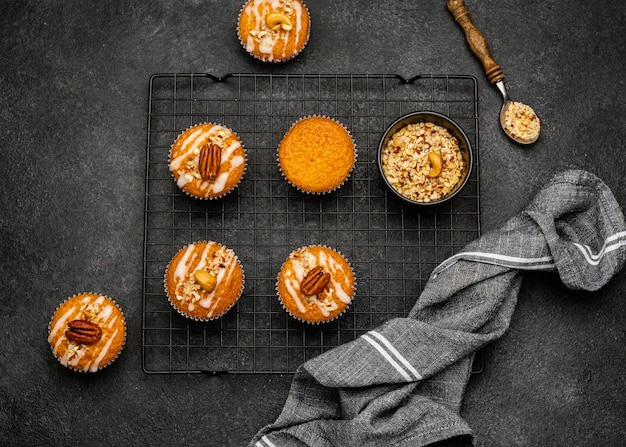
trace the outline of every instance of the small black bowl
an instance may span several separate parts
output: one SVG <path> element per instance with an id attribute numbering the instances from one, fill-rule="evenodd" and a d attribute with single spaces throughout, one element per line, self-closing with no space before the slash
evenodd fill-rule
<path id="1" fill-rule="evenodd" d="M 380 172 L 385 183 L 394 196 L 406 203 L 419 206 L 432 206 L 441 204 L 450 200 L 460 192 L 470 177 L 473 166 L 473 152 L 468 138 L 460 126 L 450 118 L 440 113 L 429 111 L 419 111 L 410 113 L 399 118 L 390 125 L 383 134 L 379 142 L 377 154 L 377 159 Z M 465 168 L 462 173 L 461 177 L 451 192 L 444 197 L 438 200 L 427 202 L 413 200 L 402 195 L 391 185 L 384 172 L 382 162 L 382 156 L 383 150 L 393 135 L 407 125 L 420 122 L 431 122 L 447 129 L 453 137 L 456 137 L 465 163 Z"/>

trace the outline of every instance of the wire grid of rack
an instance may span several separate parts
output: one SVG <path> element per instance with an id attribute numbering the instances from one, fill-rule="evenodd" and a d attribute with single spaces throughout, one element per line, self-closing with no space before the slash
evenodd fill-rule
<path id="1" fill-rule="evenodd" d="M 405 316 L 415 303 L 433 268 L 480 234 L 477 83 L 473 76 L 423 75 L 408 79 L 395 75 L 230 74 L 220 78 L 207 74 L 155 74 L 150 78 L 147 130 L 142 327 L 142 365 L 145 373 L 293 373 L 301 363 L 325 351 L 352 340 L 389 319 Z M 441 207 L 419 211 L 389 196 L 378 170 L 375 153 L 383 130 L 402 114 L 419 110 L 437 111 L 454 119 L 465 131 L 475 152 L 473 174 L 461 194 Z M 186 319 L 173 310 L 166 297 L 163 285 L 164 272 L 170 259 L 183 245 L 200 240 L 215 240 L 236 251 L 245 271 L 245 290 L 236 305 L 222 318 L 204 324 Z M 351 262 L 357 282 L 356 294 L 347 312 L 333 322 L 309 326 L 290 317 L 278 302 L 275 289 L 276 276 L 287 255 L 298 247 L 319 243 L 337 249 Z M 343 123 L 354 137 L 359 156 L 349 180 L 335 192 L 323 195 L 304 194 L 287 184 L 281 175 L 276 160 L 277 145 L 294 121 L 308 115 L 325 115 Z M 223 123 L 237 132 L 248 152 L 248 165 L 243 179 L 235 190 L 220 200 L 202 201 L 188 197 L 175 184 L 167 167 L 171 144 L 184 129 L 201 122 Z M 483 367 L 475 361 L 475 370 Z"/>

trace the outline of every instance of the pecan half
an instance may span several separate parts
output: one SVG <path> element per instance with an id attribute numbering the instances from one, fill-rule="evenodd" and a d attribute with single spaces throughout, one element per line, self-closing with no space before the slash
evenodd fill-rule
<path id="1" fill-rule="evenodd" d="M 102 333 L 101 328 L 95 323 L 85 320 L 73 320 L 68 323 L 68 330 L 66 330 L 65 334 L 68 339 L 80 344 L 93 344 L 100 340 Z"/>
<path id="2" fill-rule="evenodd" d="M 216 143 L 206 143 L 200 149 L 198 165 L 199 172 L 203 179 L 211 181 L 215 180 L 218 174 L 221 163 L 221 149 Z"/>
<path id="3" fill-rule="evenodd" d="M 300 286 L 301 291 L 306 295 L 316 295 L 323 291 L 326 286 L 330 280 L 330 273 L 325 272 L 321 266 L 316 266 L 307 273 L 303 279 Z"/>

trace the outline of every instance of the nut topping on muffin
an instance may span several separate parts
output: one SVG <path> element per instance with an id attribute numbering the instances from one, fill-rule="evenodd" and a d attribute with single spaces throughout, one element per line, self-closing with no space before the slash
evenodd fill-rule
<path id="1" fill-rule="evenodd" d="M 215 180 L 218 174 L 221 163 L 221 147 L 214 143 L 207 143 L 201 147 L 199 155 L 198 167 L 200 175 L 203 179 L 211 181 Z"/>
<path id="2" fill-rule="evenodd" d="M 316 295 L 323 291 L 325 287 L 326 287 L 330 280 L 330 273 L 324 271 L 321 266 L 316 266 L 308 272 L 302 281 L 300 286 L 301 290 L 304 294 L 309 296 Z"/>
<path id="3" fill-rule="evenodd" d="M 266 24 L 272 31 L 276 31 L 283 30 L 288 31 L 292 29 L 292 23 L 290 19 L 287 15 L 280 13 L 275 12 L 269 14 L 266 18 Z"/>
<path id="4" fill-rule="evenodd" d="M 89 321 L 80 319 L 69 321 L 65 335 L 68 339 L 77 343 L 90 345 L 98 342 L 102 335 L 102 330 L 98 325 Z"/>
<path id="5" fill-rule="evenodd" d="M 205 270 L 198 270 L 194 272 L 194 277 L 196 281 L 200 286 L 203 289 L 207 292 L 211 292 L 215 289 L 217 282 L 217 277 L 213 274 Z"/>

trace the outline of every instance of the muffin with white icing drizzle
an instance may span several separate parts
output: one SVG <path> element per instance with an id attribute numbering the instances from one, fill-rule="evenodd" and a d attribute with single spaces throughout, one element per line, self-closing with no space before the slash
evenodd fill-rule
<path id="1" fill-rule="evenodd" d="M 238 34 L 240 42 L 247 52 L 261 61 L 274 63 L 287 61 L 293 58 L 303 50 L 307 43 L 310 35 L 310 17 L 306 5 L 300 0 L 248 0 L 242 7 L 238 20 Z"/>
<path id="2" fill-rule="evenodd" d="M 200 321 L 209 321 L 220 317 L 224 314 L 236 303 L 244 289 L 244 271 L 236 255 L 233 250 L 213 241 L 200 241 L 188 245 L 179 250 L 170 262 L 166 270 L 164 284 L 166 293 L 171 304 L 180 314 L 189 318 Z"/>
<path id="3" fill-rule="evenodd" d="M 179 135 L 170 150 L 169 163 L 169 168 L 178 186 L 185 192 L 194 197 L 202 199 L 213 199 L 221 197 L 233 190 L 239 183 L 245 171 L 247 158 L 244 146 L 234 131 L 223 125 L 211 123 L 202 123 L 189 128 Z"/>
<path id="4" fill-rule="evenodd" d="M 301 321 L 309 323 L 321 323 L 333 320 L 345 312 L 352 301 L 356 286 L 353 271 L 348 261 L 337 251 L 322 245 L 302 247 L 291 252 L 282 266 L 277 278 L 276 286 L 278 297 L 286 311 L 295 318 Z"/>
<path id="5" fill-rule="evenodd" d="M 95 372 L 109 365 L 117 358 L 125 343 L 126 335 L 126 327 L 124 315 L 116 303 L 109 297 L 95 293 L 80 293 L 69 298 L 57 308 L 49 324 L 49 340 L 53 353 L 60 363 L 71 369 L 82 372 Z"/>

